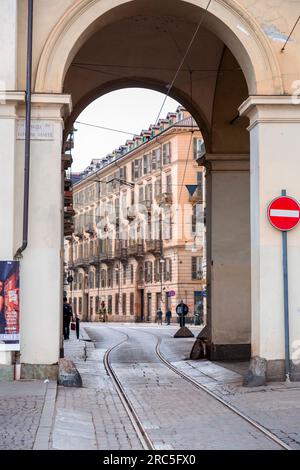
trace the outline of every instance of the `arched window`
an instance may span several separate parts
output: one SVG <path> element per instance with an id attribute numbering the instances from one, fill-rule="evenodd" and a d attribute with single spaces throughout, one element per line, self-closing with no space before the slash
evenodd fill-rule
<path id="1" fill-rule="evenodd" d="M 95 272 L 91 271 L 89 273 L 89 287 L 90 289 L 94 289 L 95 278 L 94 273 Z"/>

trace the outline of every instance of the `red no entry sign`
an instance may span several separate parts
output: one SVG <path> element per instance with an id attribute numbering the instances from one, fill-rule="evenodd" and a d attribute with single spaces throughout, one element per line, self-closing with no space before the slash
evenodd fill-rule
<path id="1" fill-rule="evenodd" d="M 294 199 L 290 197 L 286 196 L 282 196 L 273 200 L 270 204 L 268 208 L 268 217 L 271 224 L 277 229 L 283 231 L 287 231 L 292 229 L 298 225 L 300 218 L 300 207 L 298 202 Z"/>

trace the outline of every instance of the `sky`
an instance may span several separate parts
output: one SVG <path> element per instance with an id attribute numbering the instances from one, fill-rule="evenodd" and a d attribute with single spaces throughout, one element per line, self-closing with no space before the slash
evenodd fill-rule
<path id="1" fill-rule="evenodd" d="M 77 121 L 116 129 L 139 135 L 142 129 L 148 129 L 150 124 L 155 124 L 159 111 L 163 103 L 165 95 L 151 90 L 136 88 L 117 90 L 107 94 L 94 101 L 78 116 Z M 93 158 L 103 158 L 124 143 L 132 137 L 129 135 L 90 127 L 75 123 L 74 126 L 77 131 L 74 135 L 74 148 L 72 152 L 73 158 L 72 172 L 80 171 L 87 167 Z M 168 97 L 160 115 L 161 119 L 166 116 L 168 112 L 175 112 L 179 103 Z"/>

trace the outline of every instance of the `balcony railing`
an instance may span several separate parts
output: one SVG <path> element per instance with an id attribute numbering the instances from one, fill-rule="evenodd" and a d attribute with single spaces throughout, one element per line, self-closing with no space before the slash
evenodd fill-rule
<path id="1" fill-rule="evenodd" d="M 77 258 L 74 262 L 74 267 L 76 268 L 80 268 L 80 267 L 84 268 L 88 267 L 89 263 L 88 259 L 86 258 Z"/>
<path id="2" fill-rule="evenodd" d="M 147 251 L 155 255 L 157 255 L 161 254 L 161 244 L 160 240 L 151 240 L 147 241 Z"/>
<path id="3" fill-rule="evenodd" d="M 100 253 L 99 257 L 101 262 L 105 263 L 109 263 L 113 262 L 115 258 L 114 258 L 113 254 L 112 249 L 108 249 Z"/>
<path id="4" fill-rule="evenodd" d="M 115 251 L 115 257 L 121 260 L 127 260 L 128 258 L 128 249 L 125 247 L 117 247 Z"/>
<path id="5" fill-rule="evenodd" d="M 101 262 L 101 260 L 100 255 L 93 255 L 88 258 L 88 260 L 90 265 L 94 265 L 95 266 L 99 265 Z"/>
<path id="6" fill-rule="evenodd" d="M 134 243 L 136 244 L 129 245 L 128 248 L 128 255 L 137 258 L 143 257 L 145 253 L 144 252 L 144 247 L 143 243 Z"/>

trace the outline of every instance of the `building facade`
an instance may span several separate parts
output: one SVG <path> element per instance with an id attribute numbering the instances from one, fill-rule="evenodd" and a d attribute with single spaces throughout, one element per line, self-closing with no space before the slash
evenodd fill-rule
<path id="1" fill-rule="evenodd" d="M 185 109 L 179 106 L 176 113 L 169 113 L 166 118 L 137 135 L 111 154 L 100 160 L 94 160 L 82 175 L 82 179 L 73 185 L 73 201 L 75 213 L 73 233 L 67 237 L 65 246 L 67 279 L 72 280 L 67 289 L 67 295 L 76 313 L 82 320 L 95 321 L 155 321 L 157 309 L 171 309 L 173 321 L 177 321 L 176 306 L 182 299 L 189 307 L 188 321 L 194 321 L 194 315 L 203 315 L 203 297 L 205 288 L 204 233 L 204 169 L 195 162 L 204 148 L 202 136 L 196 123 Z"/>

